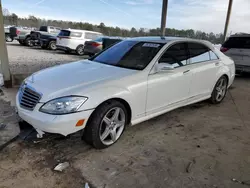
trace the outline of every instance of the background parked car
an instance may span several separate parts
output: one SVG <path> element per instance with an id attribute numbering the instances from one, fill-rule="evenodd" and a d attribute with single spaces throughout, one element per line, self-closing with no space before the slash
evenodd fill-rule
<path id="1" fill-rule="evenodd" d="M 86 41 L 84 45 L 84 54 L 90 55 L 91 56 L 95 54 L 100 52 L 101 51 L 105 48 L 109 47 L 109 46 L 121 41 L 122 40 L 124 40 L 120 37 L 100 37 L 96 39 L 91 41 Z M 104 43 L 105 40 L 105 45 Z"/>
<path id="2" fill-rule="evenodd" d="M 55 36 L 45 35 L 41 35 L 40 40 L 40 42 L 41 48 L 45 49 L 56 50 L 56 41 L 57 37 Z"/>
<path id="3" fill-rule="evenodd" d="M 222 45 L 221 50 L 224 54 L 230 57 L 234 60 L 236 68 L 236 70 L 238 73 L 245 72 L 250 72 L 250 34 L 246 34 L 242 33 L 244 34 L 237 34 L 230 36 L 226 42 Z"/>
<path id="4" fill-rule="evenodd" d="M 83 30 L 63 29 L 65 30 L 61 30 L 61 31 L 57 37 L 57 40 L 56 45 L 58 50 L 61 50 L 67 53 L 74 51 L 79 55 L 84 55 L 84 45 L 86 41 L 94 40 L 102 36 L 102 33 L 95 32 L 91 31 Z"/>
<path id="5" fill-rule="evenodd" d="M 16 27 L 18 28 L 13 28 L 11 31 L 12 34 L 16 33 L 17 34 L 15 38 L 13 39 L 15 39 L 22 45 L 27 45 L 29 40 L 28 40 L 30 37 L 30 32 L 36 29 L 34 28 L 22 28 Z"/>
<path id="6" fill-rule="evenodd" d="M 30 35 L 30 39 L 26 39 L 26 40 L 30 40 L 27 45 L 29 46 L 33 46 L 36 45 L 34 46 L 40 45 L 40 38 L 45 38 L 54 37 L 58 35 L 61 29 L 61 28 L 56 27 L 52 26 L 41 26 L 39 30 L 37 31 L 31 31 Z"/>
<path id="7" fill-rule="evenodd" d="M 10 28 L 8 27 L 6 27 L 4 28 L 5 32 L 5 38 L 6 42 L 11 42 L 15 39 L 14 38 L 11 34 L 10 32 Z"/>

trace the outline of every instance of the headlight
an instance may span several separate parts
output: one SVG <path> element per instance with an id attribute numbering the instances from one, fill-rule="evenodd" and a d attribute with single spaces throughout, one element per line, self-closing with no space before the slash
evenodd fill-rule
<path id="1" fill-rule="evenodd" d="M 76 112 L 81 106 L 88 98 L 86 97 L 71 96 L 67 97 L 64 97 L 52 100 L 44 104 L 40 109 L 40 111 L 46 113 L 50 114 L 59 115 L 71 113 Z"/>

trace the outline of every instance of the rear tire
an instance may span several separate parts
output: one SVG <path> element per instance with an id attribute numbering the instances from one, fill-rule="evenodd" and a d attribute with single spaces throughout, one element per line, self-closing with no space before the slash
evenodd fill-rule
<path id="1" fill-rule="evenodd" d="M 25 45 L 31 47 L 35 46 L 34 45 L 32 41 L 31 42 L 31 37 L 27 37 L 25 40 Z"/>
<path id="2" fill-rule="evenodd" d="M 81 56 L 84 55 L 84 46 L 83 45 L 79 45 L 76 49 L 76 53 Z"/>
<path id="3" fill-rule="evenodd" d="M 49 49 L 52 50 L 56 50 L 56 41 L 51 41 L 48 46 Z"/>
<path id="4" fill-rule="evenodd" d="M 85 142 L 92 145 L 93 146 L 97 149 L 103 149 L 108 147 L 114 144 L 120 138 L 124 131 L 126 126 L 128 123 L 128 114 L 126 109 L 124 105 L 118 101 L 114 100 L 111 100 L 104 103 L 95 110 L 91 116 L 85 128 L 83 133 L 83 137 L 82 137 Z M 114 118 L 116 113 L 117 112 L 117 118 Z M 107 135 L 106 131 L 108 131 Z M 106 138 L 105 136 L 106 133 Z"/>
<path id="5" fill-rule="evenodd" d="M 211 96 L 210 101 L 214 104 L 218 104 L 222 102 L 226 95 L 227 91 L 228 84 L 228 80 L 226 76 L 221 76 L 223 77 L 220 77 L 218 81 L 216 83 Z"/>

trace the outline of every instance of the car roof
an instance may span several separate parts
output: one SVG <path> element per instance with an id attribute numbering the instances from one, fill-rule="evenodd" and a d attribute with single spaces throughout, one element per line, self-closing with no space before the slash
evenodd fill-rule
<path id="1" fill-rule="evenodd" d="M 87 30 L 82 30 L 76 29 L 72 29 L 68 28 L 70 29 L 62 29 L 65 30 L 79 32 L 87 32 L 99 34 L 103 34 L 98 32 Z"/>
<path id="2" fill-rule="evenodd" d="M 171 41 L 184 41 L 182 42 L 188 41 L 203 42 L 203 43 L 208 41 L 206 41 L 193 39 L 189 38 L 179 37 L 171 37 L 167 36 L 165 37 L 156 36 L 152 37 L 137 37 L 126 39 L 128 40 L 135 41 L 148 42 L 163 43 L 163 44 L 167 43 Z"/>
<path id="3" fill-rule="evenodd" d="M 232 37 L 250 37 L 250 34 L 246 33 L 236 33 L 236 34 L 229 36 Z"/>

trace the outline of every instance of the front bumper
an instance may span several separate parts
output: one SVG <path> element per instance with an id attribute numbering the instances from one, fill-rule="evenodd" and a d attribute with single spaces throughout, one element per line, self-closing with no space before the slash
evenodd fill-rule
<path id="1" fill-rule="evenodd" d="M 16 105 L 18 113 L 21 119 L 22 119 L 30 124 L 36 129 L 38 133 L 44 132 L 51 133 L 55 133 L 60 134 L 66 136 L 70 134 L 74 133 L 85 128 L 87 121 L 91 114 L 94 110 L 89 110 L 70 114 L 62 115 L 52 115 L 40 112 L 39 110 L 40 108 L 43 104 L 42 103 L 38 103 L 34 109 L 33 111 L 26 110 L 20 107 L 19 102 L 18 95 L 17 93 L 16 101 Z M 81 126 L 76 126 L 76 124 L 80 119 L 85 119 L 84 124 Z"/>
<path id="2" fill-rule="evenodd" d="M 95 54 L 100 52 L 101 50 L 101 49 L 93 47 L 87 46 L 85 46 L 84 51 L 85 53 L 90 54 Z"/>

